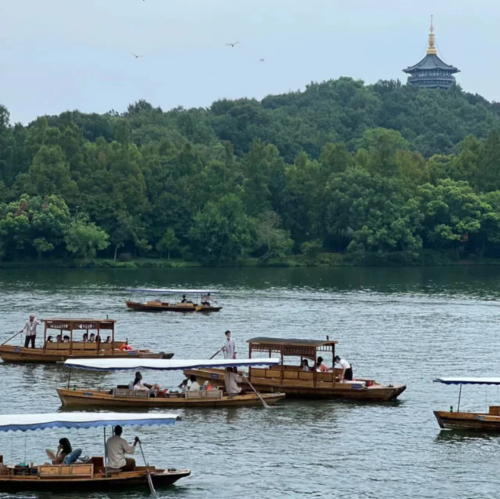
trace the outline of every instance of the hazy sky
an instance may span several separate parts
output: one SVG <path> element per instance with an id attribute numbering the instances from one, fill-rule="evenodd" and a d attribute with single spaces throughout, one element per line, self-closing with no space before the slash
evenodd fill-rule
<path id="1" fill-rule="evenodd" d="M 444 61 L 462 70 L 456 77 L 465 90 L 482 95 L 491 100 L 500 100 L 499 70 L 500 31 L 499 27 L 500 3 L 496 0 L 149 0 L 0 0 L 0 103 L 9 107 L 12 121 L 28 122 L 41 114 L 57 114 L 69 109 L 101 113 L 114 109 L 121 112 L 131 103 L 143 98 L 165 110 L 178 106 L 205 107 L 220 98 L 257 97 L 300 89 L 310 82 L 347 76 L 373 83 L 380 79 L 407 79 L 402 68 L 415 64 L 425 55 L 430 17 L 434 13 L 436 38 L 439 54 Z M 224 44 L 235 41 L 241 42 L 233 49 Z M 144 55 L 136 60 L 131 53 Z"/>

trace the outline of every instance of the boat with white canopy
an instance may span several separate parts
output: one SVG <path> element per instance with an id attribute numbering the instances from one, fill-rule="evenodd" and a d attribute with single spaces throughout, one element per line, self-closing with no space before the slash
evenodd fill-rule
<path id="1" fill-rule="evenodd" d="M 167 311 L 174 312 L 183 312 L 187 313 L 196 312 L 202 312 L 207 313 L 220 311 L 222 307 L 212 305 L 213 300 L 213 295 L 218 292 L 214 290 L 196 289 L 190 289 L 186 290 L 180 289 L 133 288 L 125 290 L 131 293 L 138 293 L 157 297 L 156 298 L 143 302 L 129 300 L 125 302 L 129 309 L 138 311 L 157 312 Z M 163 295 L 176 295 L 181 299 L 175 302 L 163 301 L 160 297 Z M 197 296 L 199 303 L 195 302 Z"/>
<path id="2" fill-rule="evenodd" d="M 0 492 L 29 491 L 50 491 L 63 490 L 67 492 L 121 490 L 137 487 L 149 487 L 152 493 L 155 488 L 174 484 L 179 479 L 190 475 L 190 469 L 160 469 L 149 465 L 146 461 L 140 440 L 139 446 L 144 462 L 144 466 L 137 466 L 135 470 L 126 472 L 108 467 L 105 456 L 97 456 L 78 461 L 75 454 L 69 461 L 74 461 L 70 464 L 40 464 L 5 465 L 0 455 Z M 106 441 L 106 427 L 116 425 L 133 426 L 171 425 L 180 419 L 177 415 L 164 413 L 154 414 L 116 413 L 74 413 L 4 415 L 0 415 L 0 432 L 20 431 L 24 432 L 51 429 L 83 429 L 104 427 L 104 441 Z"/>
<path id="3" fill-rule="evenodd" d="M 234 384 L 223 386 L 212 386 L 209 380 L 197 389 L 174 389 L 164 389 L 157 385 L 145 385 L 143 389 L 133 383 L 126 385 L 118 385 L 110 389 L 80 388 L 71 384 L 71 377 L 66 388 L 58 388 L 57 392 L 64 406 L 137 407 L 143 408 L 164 407 L 168 408 L 181 407 L 221 407 L 266 405 L 271 405 L 285 397 L 285 393 L 277 392 L 268 393 L 244 392 L 239 393 L 239 388 Z M 237 370 L 243 368 L 276 366 L 281 361 L 277 358 L 248 359 L 196 360 L 181 360 L 126 358 L 128 359 L 74 359 L 66 361 L 64 365 L 71 369 L 82 369 L 107 372 L 122 371 L 138 372 L 143 371 L 180 371 L 196 369 L 222 369 L 237 381 L 238 377 Z"/>
<path id="4" fill-rule="evenodd" d="M 465 385 L 482 385 L 489 386 L 493 385 L 500 386 L 500 377 L 446 377 L 433 379 L 434 381 L 448 385 L 459 385 L 459 389 L 458 402 L 456 411 L 453 410 L 453 406 L 450 407 L 450 411 L 433 411 L 440 427 L 444 429 L 474 430 L 487 431 L 500 431 L 500 405 L 493 405 L 488 407 L 486 412 L 468 412 L 460 411 L 461 400 L 462 396 L 462 387 Z"/>

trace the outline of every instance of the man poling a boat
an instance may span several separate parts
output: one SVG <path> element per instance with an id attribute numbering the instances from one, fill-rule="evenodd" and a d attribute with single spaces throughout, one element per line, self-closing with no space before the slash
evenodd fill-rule
<path id="1" fill-rule="evenodd" d="M 231 338 L 231 333 L 228 329 L 225 333 L 226 338 L 221 349 L 223 351 L 225 360 L 226 359 L 236 359 L 236 347 L 234 339 Z"/>
<path id="2" fill-rule="evenodd" d="M 20 332 L 26 331 L 24 347 L 28 348 L 31 342 L 31 348 L 35 348 L 35 343 L 37 331 L 37 326 L 41 324 L 41 320 L 36 319 L 34 314 L 31 314 L 28 320 L 23 328 Z"/>

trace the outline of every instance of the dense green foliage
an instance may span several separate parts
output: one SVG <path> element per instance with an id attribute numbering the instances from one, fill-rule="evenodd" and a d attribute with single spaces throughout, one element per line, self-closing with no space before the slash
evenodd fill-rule
<path id="1" fill-rule="evenodd" d="M 215 265 L 252 255 L 264 263 L 283 259 L 292 252 L 310 259 L 323 252 L 337 252 L 358 263 L 394 262 L 411 264 L 421 262 L 424 249 L 459 256 L 500 257 L 500 106 L 454 86 L 447 91 L 418 89 L 387 81 L 370 86 L 344 78 L 308 86 L 306 90 L 257 100 L 217 101 L 208 109 L 175 109 L 166 113 L 141 100 L 122 113 L 86 114 L 77 111 L 39 118 L 27 126 L 10 124 L 8 111 L 0 105 L 0 258 L 9 261 L 23 258 L 117 256 L 122 252 L 141 257 L 173 256 Z"/>

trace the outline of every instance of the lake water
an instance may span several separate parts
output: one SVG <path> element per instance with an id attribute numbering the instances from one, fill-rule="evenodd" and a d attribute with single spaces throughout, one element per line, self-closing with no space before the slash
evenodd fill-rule
<path id="1" fill-rule="evenodd" d="M 0 340 L 20 330 L 32 310 L 41 318 L 77 316 L 117 318 L 117 338 L 127 338 L 133 346 L 173 352 L 177 358 L 208 358 L 221 347 L 226 329 L 231 329 L 241 356 L 247 357 L 246 340 L 256 335 L 339 340 L 337 351 L 355 365 L 355 376 L 369 376 L 386 383 L 405 383 L 408 387 L 397 402 L 377 404 L 327 401 L 282 401 L 272 410 L 257 408 L 181 410 L 182 422 L 171 427 L 125 428 L 125 436 L 130 442 L 137 433 L 142 438 L 148 459 L 158 466 L 192 469 L 192 476 L 158 493 L 158 497 L 195 498 L 302 498 L 306 497 L 391 498 L 496 498 L 500 489 L 500 436 L 440 431 L 432 411 L 456 406 L 458 389 L 431 382 L 435 376 L 470 375 L 500 375 L 500 336 L 499 330 L 500 267 L 389 269 L 379 268 L 289 269 L 41 270 L 0 270 Z M 62 366 L 1 365 L 0 414 L 60 411 L 56 388 L 66 382 L 67 374 Z M 127 311 L 124 301 L 129 297 L 125 287 L 214 288 L 224 290 L 219 300 L 224 310 L 213 315 L 152 314 Z M 56 448 L 58 439 L 68 435 L 74 447 L 82 447 L 85 454 L 102 455 L 102 430 L 61 431 L 0 434 L 0 453 L 6 462 L 45 461 L 44 448 Z M 485 410 L 485 405 L 500 402 L 498 388 L 464 387 L 462 396 L 463 408 Z M 127 374 L 99 374 L 77 371 L 72 378 L 79 385 L 110 386 L 129 381 Z M 105 497 L 148 498 L 147 489 L 117 494 L 67 494 L 57 490 L 57 497 Z M 182 378 L 181 374 L 145 373 L 145 380 L 171 386 Z"/>

